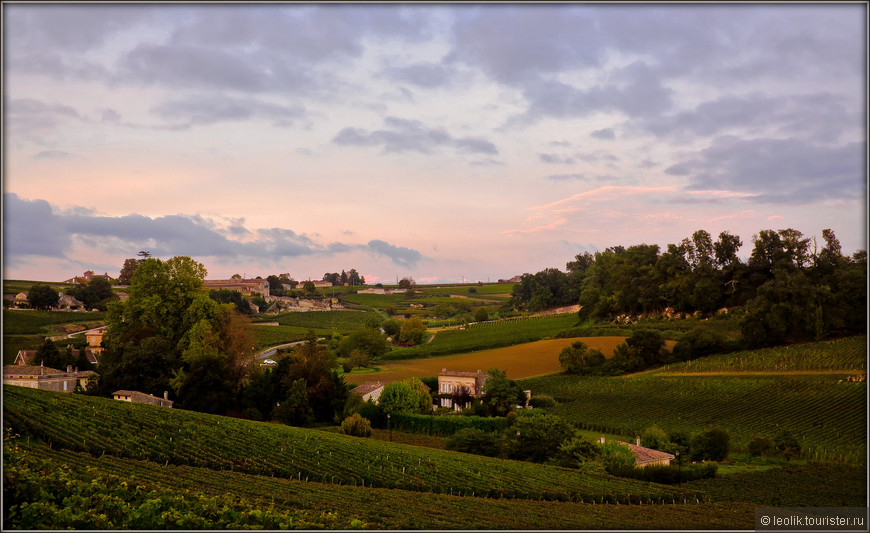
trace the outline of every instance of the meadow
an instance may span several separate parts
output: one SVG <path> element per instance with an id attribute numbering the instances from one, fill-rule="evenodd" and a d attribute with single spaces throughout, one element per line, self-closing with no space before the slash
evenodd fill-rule
<path id="1" fill-rule="evenodd" d="M 482 322 L 468 325 L 465 329 L 447 329 L 438 331 L 430 342 L 406 348 L 398 348 L 391 351 L 383 359 L 406 359 L 453 354 L 533 342 L 553 336 L 577 323 L 575 314 L 541 317 L 531 317 L 498 321 Z"/>
<path id="2" fill-rule="evenodd" d="M 557 357 L 562 349 L 578 341 L 583 341 L 591 348 L 601 350 L 607 357 L 612 356 L 615 346 L 625 341 L 623 337 L 591 337 L 579 339 L 549 339 L 501 348 L 444 356 L 413 359 L 401 361 L 385 361 L 375 363 L 378 371 L 345 374 L 345 382 L 357 384 L 371 380 L 390 381 L 402 379 L 409 377 L 428 377 L 437 376 L 443 368 L 458 371 L 486 371 L 494 367 L 504 370 L 511 379 L 518 379 L 555 373 L 562 371 Z M 438 332 L 438 337 L 446 332 Z"/>

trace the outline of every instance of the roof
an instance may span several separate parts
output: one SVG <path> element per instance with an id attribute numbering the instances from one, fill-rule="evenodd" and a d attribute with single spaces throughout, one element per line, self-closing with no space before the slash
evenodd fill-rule
<path id="1" fill-rule="evenodd" d="M 360 384 L 351 391 L 356 394 L 363 396 L 384 387 L 388 383 L 377 381 L 371 381 L 369 382 L 364 382 Z"/>
<path id="2" fill-rule="evenodd" d="M 20 356 L 24 363 L 19 363 L 19 366 L 24 365 L 29 365 L 33 362 L 38 350 L 19 350 L 15 360 L 17 362 Z M 90 348 L 84 348 L 85 356 L 90 364 L 98 364 L 99 362 L 95 353 Z M 76 357 L 80 355 L 80 350 L 74 349 L 73 348 L 72 353 Z"/>
<path id="3" fill-rule="evenodd" d="M 486 374 L 479 370 L 474 372 L 466 371 L 450 371 L 443 369 L 439 376 L 465 377 L 478 377 Z"/>
<path id="4" fill-rule="evenodd" d="M 130 396 L 134 403 L 145 403 L 157 405 L 168 405 L 172 407 L 173 401 L 138 391 L 126 390 L 119 390 L 112 393 L 113 396 Z"/>
<path id="5" fill-rule="evenodd" d="M 46 375 L 67 374 L 64 371 L 44 366 L 26 365 L 4 365 L 4 375 L 22 375 L 37 376 Z"/>
<path id="6" fill-rule="evenodd" d="M 657 461 L 674 459 L 675 456 L 669 453 L 664 452 L 641 446 L 620 441 L 617 441 L 618 443 L 629 447 L 629 448 L 635 456 L 637 464 L 644 464 Z"/>

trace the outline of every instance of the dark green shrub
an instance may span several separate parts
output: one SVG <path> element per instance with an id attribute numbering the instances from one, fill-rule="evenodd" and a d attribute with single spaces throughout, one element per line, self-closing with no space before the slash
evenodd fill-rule
<path id="1" fill-rule="evenodd" d="M 497 434 L 486 432 L 476 428 L 469 427 L 461 429 L 446 439 L 446 449 L 456 451 L 488 456 L 496 456 L 499 452 L 499 440 Z"/>
<path id="2" fill-rule="evenodd" d="M 529 403 L 531 407 L 536 408 L 546 408 L 555 407 L 556 403 L 555 399 L 551 396 L 547 395 L 533 395 Z"/>
<path id="3" fill-rule="evenodd" d="M 769 454 L 773 448 L 773 443 L 769 438 L 762 436 L 755 436 L 748 444 L 748 450 L 751 456 L 756 457 L 765 456 Z"/>
<path id="4" fill-rule="evenodd" d="M 697 435 L 692 440 L 690 446 L 691 457 L 693 461 L 721 461 L 727 458 L 730 448 L 730 436 L 726 431 L 718 428 L 714 428 Z"/>
<path id="5" fill-rule="evenodd" d="M 344 434 L 353 436 L 364 437 L 370 437 L 372 432 L 371 424 L 369 420 L 363 417 L 360 414 L 356 413 L 355 414 L 344 419 L 341 424 L 341 430 Z"/>

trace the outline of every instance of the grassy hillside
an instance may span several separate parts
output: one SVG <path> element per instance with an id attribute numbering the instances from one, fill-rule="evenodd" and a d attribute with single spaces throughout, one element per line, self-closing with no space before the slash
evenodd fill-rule
<path id="1" fill-rule="evenodd" d="M 583 378 L 565 375 L 554 375 L 522 380 L 521 384 L 535 393 L 552 395 L 559 403 L 552 411 L 583 428 L 625 434 L 638 434 L 654 424 L 667 432 L 680 431 L 692 434 L 714 425 L 727 430 L 731 435 L 733 448 L 745 450 L 749 440 L 757 435 L 773 436 L 779 430 L 786 429 L 792 432 L 802 444 L 806 457 L 860 462 L 865 461 L 867 430 L 866 408 L 867 394 L 866 382 L 851 382 L 843 378 L 863 371 L 857 368 L 862 362 L 855 352 L 864 337 L 833 342 L 814 343 L 786 348 L 712 356 L 691 363 L 631 376 Z M 755 367 L 781 369 L 775 373 L 748 374 L 722 371 L 736 364 L 736 360 L 757 360 Z M 823 369 L 817 373 L 799 373 L 790 369 L 815 368 L 845 368 L 834 373 Z M 687 375 L 679 373 L 687 368 L 711 370 Z"/>
<path id="2" fill-rule="evenodd" d="M 690 494 L 675 488 L 648 484 L 602 474 L 586 474 L 567 469 L 376 441 L 275 424 L 253 422 L 99 398 L 34 390 L 11 386 L 4 389 L 4 420 L 15 432 L 47 443 L 54 448 L 160 463 L 192 466 L 340 485 L 392 488 L 421 492 L 564 501 L 595 501 L 649 502 L 686 497 Z"/>

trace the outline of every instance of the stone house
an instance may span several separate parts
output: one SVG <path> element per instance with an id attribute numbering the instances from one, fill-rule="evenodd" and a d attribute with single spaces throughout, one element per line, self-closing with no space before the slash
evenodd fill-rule
<path id="1" fill-rule="evenodd" d="M 380 396 L 384 388 L 388 383 L 379 381 L 371 381 L 369 382 L 363 382 L 351 390 L 351 394 L 359 395 L 365 403 L 370 400 L 377 404 Z"/>
<path id="2" fill-rule="evenodd" d="M 438 394 L 452 394 L 459 391 L 463 387 L 467 388 L 471 396 L 477 398 L 483 394 L 482 389 L 488 375 L 480 370 L 475 372 L 463 371 L 449 371 L 444 367 L 438 377 Z M 440 402 L 441 407 L 453 407 L 456 411 L 466 406 L 454 405 L 452 398 L 441 397 Z"/>
<path id="3" fill-rule="evenodd" d="M 135 403 L 142 403 L 171 408 L 174 402 L 168 399 L 168 391 L 165 391 L 163 398 L 156 397 L 152 395 L 137 391 L 123 390 L 119 390 L 112 393 L 115 400 L 124 401 Z"/>
<path id="4" fill-rule="evenodd" d="M 641 446 L 640 441 L 640 437 L 636 437 L 636 444 L 633 444 L 621 441 L 617 441 L 618 444 L 628 447 L 635 457 L 635 461 L 636 467 L 643 468 L 649 466 L 667 466 L 676 457 L 672 454 Z M 603 444 L 606 440 L 603 436 L 599 438 L 599 442 Z"/>
<path id="5" fill-rule="evenodd" d="M 19 350 L 13 364 L 17 366 L 22 366 L 33 365 L 38 350 Z M 93 365 L 97 365 L 99 361 L 96 353 L 91 350 L 86 348 L 84 354 L 88 361 Z M 81 351 L 73 349 L 71 354 L 78 359 Z"/>
<path id="6" fill-rule="evenodd" d="M 105 332 L 105 328 L 95 328 L 97 329 L 90 330 L 85 333 L 89 349 L 93 351 L 94 353 L 99 354 L 104 350 L 101 345 L 103 336 Z"/>
<path id="7" fill-rule="evenodd" d="M 73 392 L 77 385 L 86 390 L 89 378 L 98 375 L 92 371 L 79 371 L 69 366 L 66 372 L 48 367 L 28 365 L 5 365 L 4 370 L 3 385 L 13 385 L 45 390 L 64 392 Z"/>
<path id="8" fill-rule="evenodd" d="M 250 295 L 254 293 L 259 293 L 265 298 L 270 297 L 270 286 L 268 281 L 263 279 L 229 279 L 227 280 L 204 280 L 203 285 L 206 289 L 213 290 L 221 290 L 221 289 L 237 291 L 244 295 Z"/>

